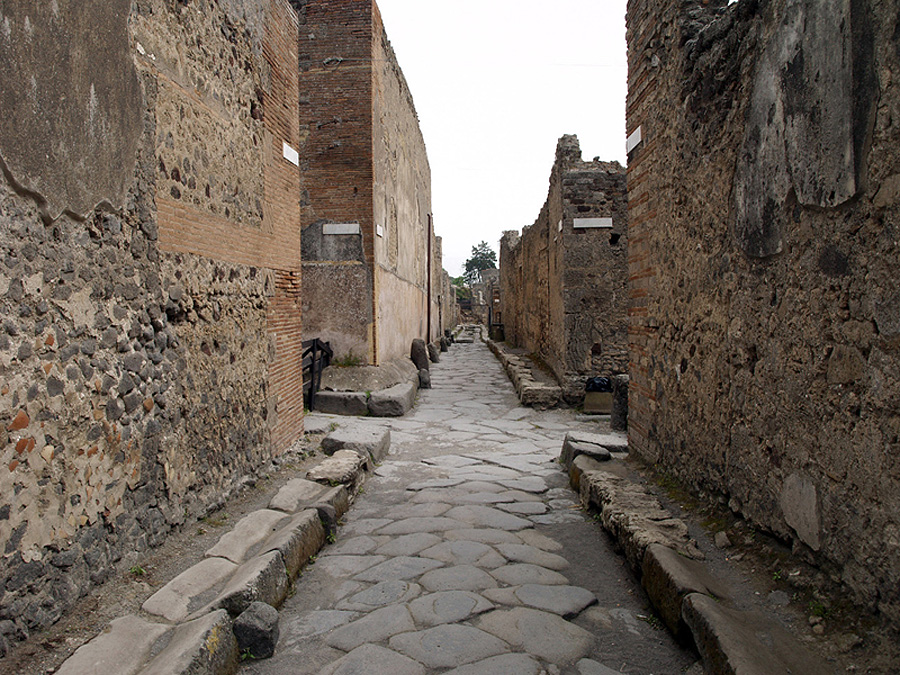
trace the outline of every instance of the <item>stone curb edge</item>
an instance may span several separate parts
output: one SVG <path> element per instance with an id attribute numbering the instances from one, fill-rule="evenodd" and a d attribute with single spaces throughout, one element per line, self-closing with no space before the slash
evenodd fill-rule
<path id="1" fill-rule="evenodd" d="M 621 549 L 631 569 L 640 580 L 652 605 L 670 632 L 681 642 L 693 644 L 700 655 L 707 673 L 751 675 L 816 675 L 836 672 L 824 660 L 812 653 L 774 620 L 759 612 L 731 608 L 728 585 L 713 575 L 703 561 L 705 557 L 690 537 L 684 521 L 671 517 L 654 496 L 618 472 L 615 461 L 602 462 L 570 450 L 567 437 L 560 460 L 569 477 L 571 486 L 580 494 L 582 506 L 597 510 L 601 524 Z"/>
<path id="2" fill-rule="evenodd" d="M 260 548 L 256 556 L 244 561 L 231 576 L 232 582 L 240 576 L 240 589 L 225 589 L 213 602 L 183 619 L 161 623 L 165 618 L 155 614 L 152 622 L 131 614 L 114 620 L 106 630 L 77 649 L 56 671 L 58 675 L 94 675 L 99 672 L 114 672 L 138 675 L 232 675 L 238 668 L 241 656 L 232 628 L 235 614 L 257 599 L 279 608 L 287 597 L 307 560 L 321 549 L 334 531 L 335 523 L 349 508 L 353 498 L 366 478 L 366 467 L 370 467 L 371 456 L 367 452 L 356 473 L 345 484 L 331 487 L 322 484 L 322 491 L 284 516 L 295 519 L 311 509 L 318 511 L 317 527 L 300 527 L 288 538 L 283 531 L 279 533 L 279 547 Z M 301 559 L 304 565 L 289 564 L 289 559 Z M 388 450 L 380 447 L 376 452 L 383 455 Z M 333 458 L 326 457 L 320 465 L 330 462 Z M 178 577 L 156 592 L 169 587 Z M 207 556 L 199 565 L 211 560 Z"/>

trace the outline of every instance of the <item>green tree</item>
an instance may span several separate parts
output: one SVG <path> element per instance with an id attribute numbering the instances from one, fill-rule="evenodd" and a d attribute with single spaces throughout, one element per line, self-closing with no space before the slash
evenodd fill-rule
<path id="1" fill-rule="evenodd" d="M 486 242 L 483 241 L 477 245 L 472 247 L 472 252 L 470 258 L 465 261 L 465 272 L 463 276 L 468 284 L 472 284 L 476 281 L 478 273 L 482 270 L 489 269 L 496 269 L 497 265 L 497 256 L 496 252 L 492 250 Z"/>

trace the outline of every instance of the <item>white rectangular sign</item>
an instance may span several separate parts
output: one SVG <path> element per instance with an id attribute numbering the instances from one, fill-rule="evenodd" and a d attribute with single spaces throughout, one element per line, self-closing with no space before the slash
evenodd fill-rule
<path id="1" fill-rule="evenodd" d="M 641 143 L 642 139 L 642 126 L 640 126 L 626 139 L 626 154 L 630 153 L 635 147 Z"/>
<path id="2" fill-rule="evenodd" d="M 323 235 L 349 235 L 360 234 L 360 227 L 358 223 L 328 223 L 323 225 Z"/>
<path id="3" fill-rule="evenodd" d="M 298 167 L 299 167 L 299 155 L 298 151 L 285 142 L 283 142 L 283 155 L 286 160 Z"/>
<path id="4" fill-rule="evenodd" d="M 577 229 L 596 228 L 613 228 L 613 219 L 609 217 L 604 217 L 602 218 L 575 218 L 573 222 L 573 228 Z"/>

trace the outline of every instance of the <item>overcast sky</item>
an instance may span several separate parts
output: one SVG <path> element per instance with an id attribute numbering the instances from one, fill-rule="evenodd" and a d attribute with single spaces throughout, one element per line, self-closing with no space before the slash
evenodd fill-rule
<path id="1" fill-rule="evenodd" d="M 625 103 L 626 89 L 625 0 L 427 0 L 376 0 L 398 59 L 413 94 L 427 149 L 432 175 L 432 204 L 437 234 L 443 238 L 444 268 L 453 276 L 458 276 L 474 245 L 485 239 L 499 255 L 499 240 L 504 230 L 518 230 L 534 222 L 546 198 L 557 139 L 565 133 L 578 135 L 584 159 L 625 160 Z"/>

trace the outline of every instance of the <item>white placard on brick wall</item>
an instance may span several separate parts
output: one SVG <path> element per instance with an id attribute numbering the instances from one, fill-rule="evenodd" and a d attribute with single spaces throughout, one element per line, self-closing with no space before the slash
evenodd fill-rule
<path id="1" fill-rule="evenodd" d="M 323 225 L 323 235 L 351 235 L 360 234 L 360 227 L 358 223 L 329 223 Z"/>
<path id="2" fill-rule="evenodd" d="M 602 218 L 575 218 L 573 222 L 573 228 L 577 229 L 598 228 L 613 228 L 613 219 L 609 217 L 604 217 Z"/>
<path id="3" fill-rule="evenodd" d="M 626 139 L 626 154 L 630 153 L 631 151 L 641 143 L 642 139 L 642 126 L 640 126 Z"/>
<path id="4" fill-rule="evenodd" d="M 299 155 L 298 151 L 285 142 L 283 142 L 283 154 L 284 158 L 294 165 L 299 167 Z"/>

